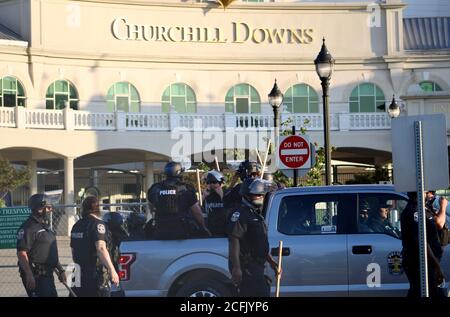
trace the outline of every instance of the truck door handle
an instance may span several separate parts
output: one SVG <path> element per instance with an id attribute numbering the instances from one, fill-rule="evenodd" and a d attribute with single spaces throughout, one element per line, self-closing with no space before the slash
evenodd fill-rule
<path id="1" fill-rule="evenodd" d="M 355 254 L 371 254 L 372 252 L 372 246 L 370 245 L 357 245 L 352 247 L 352 253 Z"/>
<path id="2" fill-rule="evenodd" d="M 286 247 L 288 248 L 283 247 L 282 250 L 282 256 L 289 256 L 290 254 L 290 248 Z M 279 254 L 279 247 L 275 247 L 277 248 L 272 248 L 271 251 L 271 255 L 274 256 L 278 256 Z"/>

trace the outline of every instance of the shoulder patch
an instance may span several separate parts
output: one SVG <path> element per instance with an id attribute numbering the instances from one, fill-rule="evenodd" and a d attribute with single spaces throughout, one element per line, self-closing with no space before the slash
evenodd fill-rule
<path id="1" fill-rule="evenodd" d="M 98 233 L 103 234 L 105 234 L 106 230 L 104 224 L 99 224 L 98 223 L 97 228 Z"/>
<path id="2" fill-rule="evenodd" d="M 415 212 L 413 216 L 414 217 L 414 221 L 417 222 L 418 222 L 418 212 Z"/>
<path id="3" fill-rule="evenodd" d="M 240 213 L 238 212 L 234 212 L 231 217 L 231 221 L 234 222 L 235 222 L 239 219 L 240 215 Z"/>
<path id="4" fill-rule="evenodd" d="M 20 229 L 17 234 L 17 240 L 21 240 L 23 238 L 24 234 L 24 229 Z"/>

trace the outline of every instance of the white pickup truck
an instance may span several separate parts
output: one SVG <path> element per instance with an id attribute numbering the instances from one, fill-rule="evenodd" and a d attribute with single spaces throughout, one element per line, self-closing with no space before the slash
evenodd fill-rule
<path id="1" fill-rule="evenodd" d="M 407 195 L 395 192 L 393 185 L 344 185 L 340 186 L 288 188 L 269 194 L 265 201 L 264 211 L 268 228 L 269 241 L 272 255 L 277 257 L 279 240 L 283 241 L 283 272 L 280 291 L 282 296 L 405 296 L 409 287 L 408 281 L 402 267 L 400 231 L 400 215 L 406 205 Z M 228 242 L 226 238 L 204 238 L 199 239 L 160 241 L 155 240 L 139 241 L 124 241 L 121 246 L 121 286 L 126 296 L 204 296 L 235 296 L 235 291 L 231 283 L 228 268 Z M 389 216 L 381 226 L 371 226 L 381 205 L 390 207 Z M 450 278 L 450 255 L 447 249 L 442 260 L 443 272 Z M 271 290 L 275 292 L 275 280 L 272 270 L 267 267 L 266 274 L 274 280 Z"/>

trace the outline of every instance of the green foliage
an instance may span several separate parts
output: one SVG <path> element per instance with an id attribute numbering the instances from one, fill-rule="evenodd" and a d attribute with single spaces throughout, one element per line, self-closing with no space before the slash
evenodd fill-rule
<path id="1" fill-rule="evenodd" d="M 316 142 L 315 144 L 314 144 L 316 148 L 315 159 L 315 163 L 311 168 L 307 174 L 307 177 L 306 186 L 318 186 L 322 185 L 322 171 L 324 167 L 325 161 L 325 157 L 324 148 L 322 147 L 318 148 L 318 144 Z"/>
<path id="2" fill-rule="evenodd" d="M 203 162 L 201 162 L 197 164 L 197 168 L 201 171 L 199 172 L 207 172 L 211 169 L 209 167 L 206 163 Z"/>
<path id="3" fill-rule="evenodd" d="M 12 191 L 18 187 L 29 182 L 30 178 L 31 178 L 31 174 L 30 170 L 26 167 L 21 169 L 15 169 L 13 165 L 11 165 L 9 161 L 4 159 L 0 158 L 0 198 L 4 197 L 8 191 Z"/>

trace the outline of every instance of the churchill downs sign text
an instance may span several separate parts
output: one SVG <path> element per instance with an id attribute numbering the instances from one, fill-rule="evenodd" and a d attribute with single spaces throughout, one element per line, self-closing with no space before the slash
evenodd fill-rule
<path id="1" fill-rule="evenodd" d="M 253 28 L 249 23 L 239 22 L 232 22 L 230 30 L 231 34 L 218 27 L 169 26 L 166 26 L 130 23 L 126 17 L 117 17 L 112 24 L 112 32 L 115 38 L 119 40 L 146 41 L 179 42 L 218 43 L 244 43 L 250 41 L 257 44 L 262 43 L 304 44 L 309 44 L 313 42 L 313 29 L 291 28 Z"/>

